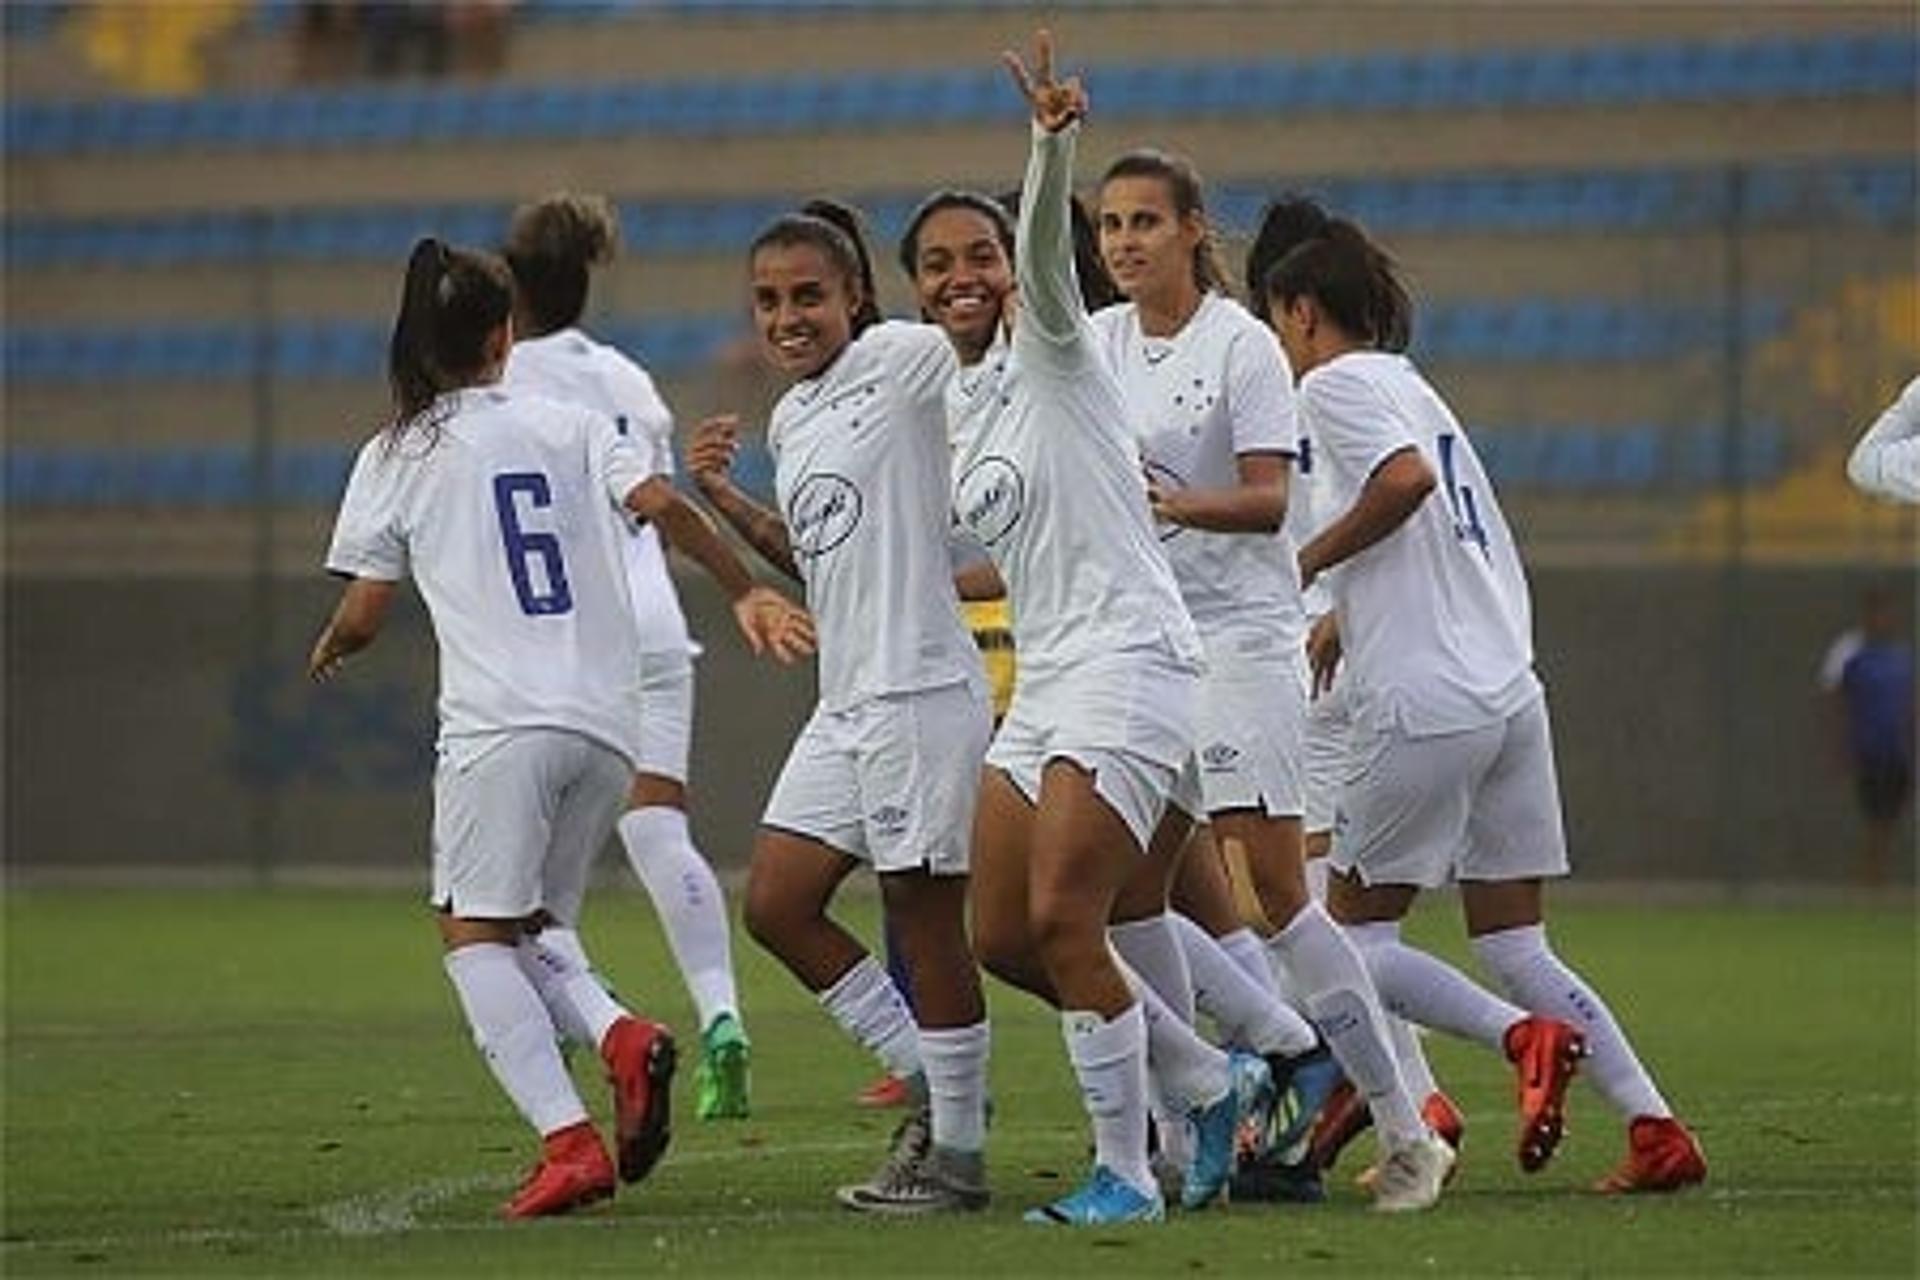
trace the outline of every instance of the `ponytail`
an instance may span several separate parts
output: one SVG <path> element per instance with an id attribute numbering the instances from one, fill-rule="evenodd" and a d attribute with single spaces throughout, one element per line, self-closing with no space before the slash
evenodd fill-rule
<path id="1" fill-rule="evenodd" d="M 505 265 L 491 255 L 455 248 L 431 236 L 417 242 L 409 255 L 399 308 L 389 344 L 388 379 L 395 412 L 391 427 L 395 438 L 413 425 L 434 426 L 420 420 L 436 399 L 447 391 L 474 384 L 484 367 L 487 338 L 511 318 L 512 281 Z"/>

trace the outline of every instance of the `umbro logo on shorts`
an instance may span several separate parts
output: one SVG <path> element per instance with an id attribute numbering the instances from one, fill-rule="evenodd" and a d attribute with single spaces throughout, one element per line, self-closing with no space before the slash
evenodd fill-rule
<path id="1" fill-rule="evenodd" d="M 869 822 L 877 832 L 887 835 L 904 834 L 910 814 L 904 808 L 889 805 L 878 808 L 869 817 Z"/>

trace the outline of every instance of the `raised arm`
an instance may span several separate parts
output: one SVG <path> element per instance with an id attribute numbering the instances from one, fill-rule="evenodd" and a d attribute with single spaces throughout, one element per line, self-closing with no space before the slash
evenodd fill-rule
<path id="1" fill-rule="evenodd" d="M 689 471 L 704 498 L 764 559 L 796 582 L 802 580 L 793 556 L 785 522 L 778 513 L 754 501 L 731 482 L 730 468 L 738 447 L 738 419 L 729 415 L 705 419 L 696 428 L 690 442 L 687 457 Z"/>
<path id="2" fill-rule="evenodd" d="M 1015 328 L 1016 342 L 1022 333 L 1058 344 L 1074 340 L 1084 317 L 1084 306 L 1075 275 L 1070 204 L 1077 126 L 1087 109 L 1088 98 L 1077 76 L 1060 83 L 1055 77 L 1052 37 L 1044 28 L 1035 37 L 1035 67 L 1031 72 L 1015 52 L 1002 55 L 1016 86 L 1030 104 L 1033 126 L 1030 156 L 1020 206 L 1020 222 L 1016 242 L 1016 271 L 1022 310 Z"/>

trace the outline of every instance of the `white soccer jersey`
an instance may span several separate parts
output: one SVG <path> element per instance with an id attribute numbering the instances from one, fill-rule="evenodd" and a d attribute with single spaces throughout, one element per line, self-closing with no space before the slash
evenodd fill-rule
<path id="1" fill-rule="evenodd" d="M 1147 473 L 1167 488 L 1221 489 L 1239 485 L 1238 458 L 1251 453 L 1290 455 L 1296 450 L 1298 431 L 1290 369 L 1273 333 L 1230 298 L 1209 292 L 1180 332 L 1167 339 L 1146 336 L 1132 302 L 1106 308 L 1091 317 L 1106 359 L 1117 374 Z M 1209 640 L 1229 629 L 1246 628 L 1267 636 L 1298 634 L 1302 622 L 1295 549 L 1284 527 L 1277 534 L 1226 533 L 1161 524 L 1158 532 L 1195 627 Z"/>
<path id="2" fill-rule="evenodd" d="M 359 452 L 337 520 L 325 567 L 338 575 L 392 582 L 412 575 L 430 613 L 441 652 L 439 710 L 442 740 L 518 728 L 558 728 L 584 733 L 637 762 L 640 713 L 636 631 L 609 509 L 650 474 L 638 448 L 601 415 L 573 406 L 487 386 L 444 395 L 429 414 L 445 414 L 436 426 L 413 428 L 395 444 L 383 433 Z"/>
<path id="3" fill-rule="evenodd" d="M 1909 503 L 1920 503 L 1920 376 L 1909 382 L 1896 400 L 1875 421 L 1854 448 L 1848 464 L 1848 474 L 1853 484 L 1864 492 Z"/>
<path id="4" fill-rule="evenodd" d="M 1199 642 L 1153 528 L 1138 451 L 1118 382 L 1100 354 L 1100 342 L 1084 310 L 1074 272 L 1067 204 L 1077 126 L 1050 135 L 1036 126 L 1016 245 L 1020 308 L 1011 343 L 1000 342 L 976 366 L 960 369 L 947 393 L 954 458 L 954 507 L 960 520 L 987 549 L 1006 583 L 1021 682 L 1119 650 L 1162 643 L 1181 661 L 1199 665 Z"/>
<path id="5" fill-rule="evenodd" d="M 1530 600 L 1519 554 L 1482 464 L 1450 410 L 1405 356 L 1353 351 L 1310 371 L 1301 382 L 1301 408 L 1316 450 L 1313 464 L 1325 472 L 1328 522 L 1352 507 L 1366 481 L 1392 454 L 1417 447 L 1439 480 L 1436 488 L 1399 529 L 1340 565 L 1332 586 L 1356 722 L 1383 716 L 1414 737 L 1458 731 L 1506 718 L 1539 692 L 1532 668 Z"/>
<path id="6" fill-rule="evenodd" d="M 651 474 L 673 476 L 672 415 L 647 372 L 617 349 L 594 340 L 577 328 L 569 328 L 513 345 L 502 380 L 505 385 L 535 395 L 585 406 L 607 415 L 621 434 L 634 439 Z M 624 512 L 617 514 L 623 528 L 623 555 L 643 652 L 696 653 L 668 566 L 665 550 L 655 527 Z"/>
<path id="7" fill-rule="evenodd" d="M 768 431 L 778 501 L 818 632 L 821 705 L 838 711 L 873 696 L 934 688 L 980 676 L 978 653 L 959 615 L 949 553 L 949 461 L 945 443 L 944 391 L 956 363 L 950 344 L 937 327 L 885 321 L 867 329 L 820 375 L 791 386 L 774 408 Z"/>

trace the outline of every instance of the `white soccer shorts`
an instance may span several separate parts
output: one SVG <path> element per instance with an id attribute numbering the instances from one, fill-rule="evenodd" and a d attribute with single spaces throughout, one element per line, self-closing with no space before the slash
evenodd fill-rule
<path id="1" fill-rule="evenodd" d="M 1303 810 L 1303 759 L 1307 696 L 1307 674 L 1304 654 L 1274 651 L 1255 658 L 1210 654 L 1208 670 L 1199 686 L 1196 745 L 1171 799 L 1178 808 L 1193 817 L 1239 810 L 1256 810 L 1269 817 L 1299 817 Z"/>
<path id="2" fill-rule="evenodd" d="M 1353 729 L 1343 680 L 1337 680 L 1331 689 L 1322 692 L 1308 703 L 1302 747 L 1303 827 L 1308 834 L 1331 831 L 1340 792 L 1354 773 Z"/>
<path id="3" fill-rule="evenodd" d="M 969 681 L 927 690 L 872 698 L 842 712 L 817 707 L 793 745 L 766 807 L 762 825 L 806 837 L 870 863 L 877 872 L 925 869 L 939 876 L 968 872 L 972 824 L 982 760 L 991 731 L 991 714 L 983 682 Z"/>
<path id="4" fill-rule="evenodd" d="M 521 729 L 449 739 L 441 743 L 434 783 L 431 902 L 461 918 L 513 920 L 544 910 L 566 926 L 577 922 L 590 865 L 607 841 L 628 792 L 633 766 L 626 756 L 584 735 L 561 729 Z"/>
<path id="5" fill-rule="evenodd" d="M 1414 738 L 1393 729 L 1356 728 L 1356 776 L 1342 791 L 1334 828 L 1332 866 L 1343 872 L 1357 872 L 1363 883 L 1439 887 L 1448 880 L 1500 882 L 1567 875 L 1569 865 L 1544 695 L 1503 720 L 1464 732 Z"/>
<path id="6" fill-rule="evenodd" d="M 1199 677 L 1164 648 L 1120 649 L 1065 671 L 1035 676 L 1030 666 L 1021 668 L 1009 711 L 987 754 L 987 764 L 1002 770 L 1029 802 L 1038 802 L 1043 767 L 1056 757 L 1071 760 L 1093 775 L 1096 794 L 1123 819 L 1144 853 L 1192 746 Z"/>
<path id="7" fill-rule="evenodd" d="M 666 778 L 684 785 L 687 781 L 694 702 L 694 672 L 692 655 L 682 650 L 643 651 L 640 656 L 642 718 L 640 728 L 640 757 L 637 772 Z"/>

